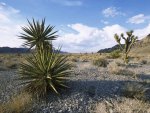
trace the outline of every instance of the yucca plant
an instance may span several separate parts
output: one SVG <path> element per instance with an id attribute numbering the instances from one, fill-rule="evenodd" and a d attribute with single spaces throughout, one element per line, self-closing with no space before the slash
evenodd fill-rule
<path id="1" fill-rule="evenodd" d="M 71 74 L 70 67 L 72 66 L 68 63 L 67 62 L 67 57 L 60 54 L 59 55 L 59 51 L 52 52 L 48 52 L 45 48 L 36 54 L 32 54 L 32 57 L 27 57 L 26 59 L 26 63 L 21 63 L 19 72 L 20 76 L 20 79 L 24 81 L 24 82 L 21 83 L 24 84 L 26 88 L 26 90 L 32 93 L 37 95 L 42 96 L 48 93 L 49 90 L 51 90 L 58 94 L 58 92 L 57 88 L 66 87 L 67 89 L 67 86 L 65 84 L 67 79 L 69 79 L 69 75 Z"/>
<path id="2" fill-rule="evenodd" d="M 32 55 L 25 58 L 26 62 L 27 63 L 22 63 L 21 62 L 19 71 L 20 77 L 19 79 L 23 81 L 21 84 L 24 84 L 26 90 L 34 94 L 39 97 L 39 96 L 43 96 L 47 94 L 50 90 L 53 91 L 58 94 L 58 88 L 67 87 L 66 84 L 66 82 L 69 77 L 68 77 L 71 73 L 71 69 L 70 71 L 71 66 L 67 61 L 67 57 L 61 54 L 59 48 L 58 50 L 54 50 L 52 47 L 52 45 L 51 40 L 55 39 L 57 35 L 54 34 L 57 32 L 52 32 L 53 27 L 49 26 L 45 28 L 45 20 L 43 20 L 41 24 L 37 21 L 36 23 L 33 18 L 33 23 L 32 23 L 28 21 L 29 25 L 28 27 L 23 27 L 24 34 L 23 32 L 21 38 L 26 40 L 25 45 L 29 45 L 30 49 L 35 46 L 36 50 Z"/>
<path id="3" fill-rule="evenodd" d="M 53 45 L 48 42 L 52 42 L 50 41 L 54 40 L 59 36 L 55 34 L 58 32 L 56 31 L 54 31 L 54 26 L 49 26 L 51 25 L 45 26 L 45 19 L 42 20 L 42 22 L 36 21 L 33 19 L 31 23 L 28 19 L 27 22 L 28 20 L 28 26 L 22 27 L 22 31 L 23 29 L 24 33 L 20 33 L 22 34 L 18 37 L 22 37 L 20 38 L 25 40 L 25 43 L 22 45 L 25 46 L 29 47 L 29 49 L 34 48 L 32 47 L 36 47 L 36 48 L 38 51 L 40 46 L 41 48 L 41 45 L 50 44 L 51 46 Z"/>

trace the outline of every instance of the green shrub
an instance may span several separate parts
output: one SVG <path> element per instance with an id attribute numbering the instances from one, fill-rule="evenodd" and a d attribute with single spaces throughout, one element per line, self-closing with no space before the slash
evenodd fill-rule
<path id="1" fill-rule="evenodd" d="M 110 58 L 114 58 L 112 59 L 118 58 L 122 55 L 120 55 L 120 50 L 116 50 L 110 53 Z"/>
<path id="2" fill-rule="evenodd" d="M 103 58 L 98 58 L 100 59 L 93 60 L 93 65 L 100 67 L 107 67 L 108 61 L 107 60 Z"/>

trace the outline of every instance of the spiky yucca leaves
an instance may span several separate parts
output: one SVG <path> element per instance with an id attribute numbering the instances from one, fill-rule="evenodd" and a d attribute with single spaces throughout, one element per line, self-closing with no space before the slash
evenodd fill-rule
<path id="1" fill-rule="evenodd" d="M 23 29 L 24 33 L 20 33 L 22 34 L 18 37 L 22 37 L 20 38 L 26 40 L 24 44 L 22 45 L 27 46 L 30 48 L 30 49 L 34 47 L 35 46 L 38 51 L 38 48 L 42 45 L 44 45 L 44 43 L 54 40 L 57 38 L 57 35 L 54 35 L 58 32 L 57 31 L 53 31 L 54 27 L 55 26 L 49 26 L 51 25 L 45 26 L 45 19 L 42 20 L 42 22 L 36 21 L 33 19 L 31 23 L 28 19 L 28 26 L 22 27 L 22 31 Z"/>
<path id="2" fill-rule="evenodd" d="M 27 57 L 26 59 L 27 63 L 23 63 L 20 65 L 20 69 L 19 71 L 20 75 L 20 79 L 24 81 L 23 84 L 25 84 L 27 91 L 28 91 L 38 96 L 44 96 L 49 90 L 53 91 L 58 94 L 58 92 L 57 88 L 67 87 L 66 84 L 65 84 L 71 73 L 71 69 L 70 71 L 71 65 L 67 63 L 67 57 L 63 56 L 64 55 L 59 54 L 59 51 L 51 52 L 49 52 L 49 49 L 42 49 L 37 53 L 32 55 L 32 59 L 31 57 Z"/>

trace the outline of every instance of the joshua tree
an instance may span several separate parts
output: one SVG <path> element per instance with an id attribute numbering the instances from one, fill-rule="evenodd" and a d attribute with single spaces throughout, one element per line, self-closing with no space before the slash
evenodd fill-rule
<path id="1" fill-rule="evenodd" d="M 129 56 L 128 55 L 130 51 L 132 46 L 136 41 L 138 38 L 138 37 L 133 35 L 133 30 L 132 30 L 128 32 L 126 32 L 127 36 L 125 39 L 123 32 L 122 34 L 121 32 L 120 38 L 118 34 L 115 34 L 114 37 L 117 43 L 119 44 L 120 48 L 124 53 L 124 62 L 127 64 L 129 61 Z M 121 38 L 124 39 L 124 43 L 125 42 L 123 47 L 123 44 L 121 44 Z"/>
<path id="2" fill-rule="evenodd" d="M 30 49 L 35 46 L 36 48 L 36 50 L 33 54 L 32 52 L 32 56 L 28 56 L 25 63 L 21 63 L 20 66 L 19 72 L 20 76 L 20 80 L 23 80 L 22 84 L 25 84 L 25 89 L 30 92 L 34 94 L 39 97 L 39 96 L 43 96 L 48 93 L 49 90 L 53 91 L 58 94 L 58 92 L 57 88 L 67 87 L 65 84 L 68 77 L 71 73 L 70 69 L 71 67 L 71 65 L 67 63 L 67 57 L 60 54 L 60 50 L 52 50 L 52 43 L 48 41 L 53 40 L 58 36 L 54 34 L 57 32 L 53 32 L 53 27 L 50 26 L 46 27 L 45 26 L 45 20 L 43 20 L 41 24 L 39 21 L 35 22 L 33 18 L 33 23 L 32 23 L 28 21 L 29 25 L 30 26 L 24 27 L 22 28 L 25 33 L 22 33 L 21 38 L 26 40 L 25 44 L 23 45 L 26 45 L 30 47 Z"/>

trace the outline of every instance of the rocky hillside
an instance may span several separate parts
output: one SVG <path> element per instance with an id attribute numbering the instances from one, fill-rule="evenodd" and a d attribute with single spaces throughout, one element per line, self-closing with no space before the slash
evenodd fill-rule
<path id="1" fill-rule="evenodd" d="M 150 54 L 150 34 L 148 35 L 144 38 L 141 40 L 137 41 L 134 45 L 131 50 L 131 53 L 135 54 L 133 53 L 138 54 Z M 119 45 L 116 45 L 111 48 L 102 49 L 97 52 L 99 53 L 108 53 L 113 51 L 117 49 L 119 49 Z"/>
<path id="2" fill-rule="evenodd" d="M 135 44 L 131 50 L 132 55 L 133 54 L 140 55 L 150 55 L 150 34 L 148 35 L 144 38 L 136 43 Z"/>

